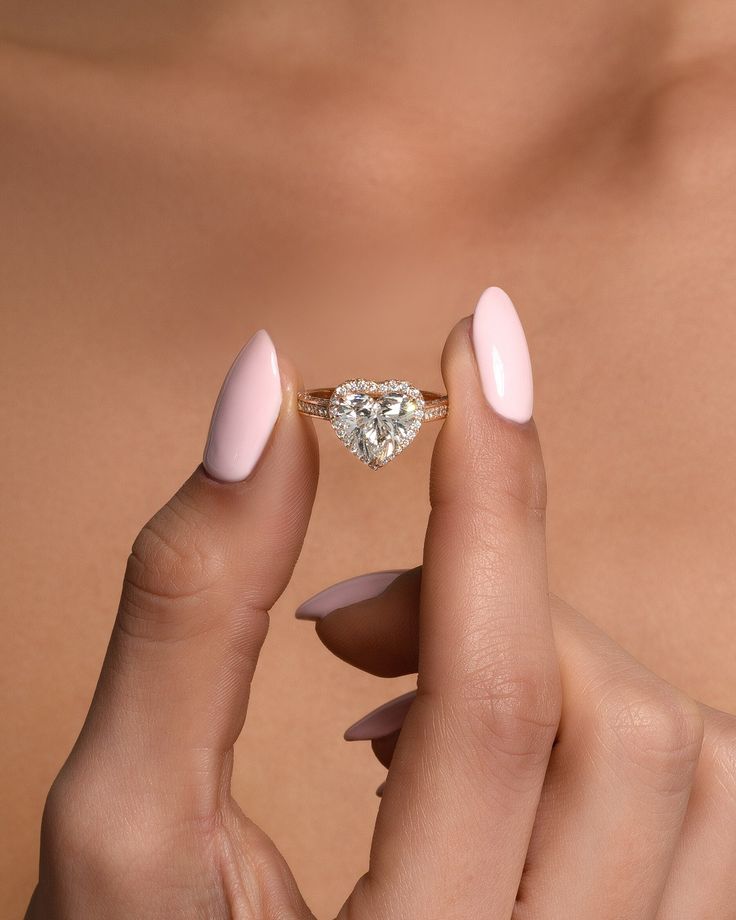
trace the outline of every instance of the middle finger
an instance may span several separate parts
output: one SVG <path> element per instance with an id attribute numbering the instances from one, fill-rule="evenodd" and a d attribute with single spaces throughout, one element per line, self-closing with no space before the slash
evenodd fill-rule
<path id="1" fill-rule="evenodd" d="M 542 920 L 563 915 L 569 920 L 588 918 L 650 918 L 655 915 L 681 834 L 700 748 L 704 709 L 646 669 L 596 627 L 557 598 L 552 598 L 552 618 L 563 683 L 563 706 L 558 741 L 552 753 L 519 892 L 515 917 Z M 410 673 L 417 653 L 415 637 L 421 570 L 416 568 L 396 578 L 381 596 L 335 613 L 319 623 L 319 633 L 330 649 L 338 642 L 340 655 L 360 667 L 365 659 L 362 647 L 372 621 L 370 665 L 382 659 L 382 649 L 390 648 L 390 662 L 402 662 L 403 673 Z M 347 740 L 372 740 L 375 753 L 388 767 L 410 699 L 405 695 L 368 714 L 346 731 Z M 360 617 L 366 621 L 350 638 L 343 627 Z"/>

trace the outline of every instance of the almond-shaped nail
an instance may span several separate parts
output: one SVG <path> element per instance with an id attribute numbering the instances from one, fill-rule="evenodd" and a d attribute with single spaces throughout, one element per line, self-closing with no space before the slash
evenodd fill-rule
<path id="1" fill-rule="evenodd" d="M 324 589 L 303 602 L 296 610 L 295 617 L 304 620 L 321 620 L 334 610 L 378 596 L 400 575 L 407 570 L 400 569 L 374 572 L 353 577 L 337 583 Z"/>
<path id="2" fill-rule="evenodd" d="M 210 476 L 222 482 L 236 482 L 246 479 L 254 469 L 271 434 L 279 414 L 282 400 L 282 390 L 276 350 L 266 330 L 259 330 L 238 354 L 223 383 L 213 413 L 203 459 L 204 468 Z"/>
<path id="3" fill-rule="evenodd" d="M 498 287 L 489 287 L 481 296 L 474 313 L 472 324 L 472 339 L 484 394 L 487 401 L 498 414 L 510 420 L 521 423 L 527 422 L 531 418 L 533 409 L 533 385 L 531 364 L 527 341 L 517 312 L 509 296 Z"/>
<path id="4" fill-rule="evenodd" d="M 349 741 L 355 741 L 372 740 L 386 736 L 400 729 L 412 703 L 417 695 L 415 689 L 380 706 L 363 717 L 347 729 L 344 734 L 344 740 Z"/>

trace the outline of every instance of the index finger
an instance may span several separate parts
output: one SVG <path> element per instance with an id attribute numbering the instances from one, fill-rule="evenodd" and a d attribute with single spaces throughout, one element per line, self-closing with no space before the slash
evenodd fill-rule
<path id="1" fill-rule="evenodd" d="M 370 916 L 373 909 L 383 917 L 508 917 L 512 913 L 560 710 L 559 674 L 549 611 L 544 527 L 545 481 L 540 447 L 531 415 L 531 376 L 524 334 L 511 301 L 497 288 L 482 296 L 472 321 L 462 320 L 452 332 L 442 357 L 451 408 L 433 456 L 431 492 L 432 509 L 426 538 L 420 602 L 418 695 L 405 721 L 393 759 L 376 829 L 370 870 L 353 897 Z"/>

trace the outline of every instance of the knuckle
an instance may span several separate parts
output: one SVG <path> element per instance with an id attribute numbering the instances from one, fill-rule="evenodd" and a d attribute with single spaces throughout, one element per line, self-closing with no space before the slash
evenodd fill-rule
<path id="1" fill-rule="evenodd" d="M 131 795 L 120 796 L 111 779 L 92 774 L 89 769 L 68 771 L 68 764 L 62 770 L 53 783 L 46 800 L 42 821 L 42 849 L 51 862 L 63 872 L 71 874 L 78 880 L 93 879 L 96 886 L 108 880 L 116 879 L 136 866 L 153 867 L 160 856 L 168 833 L 160 808 L 142 808 L 135 806 L 136 798 Z M 169 813 L 166 817 L 175 825 L 176 821 Z"/>
<path id="2" fill-rule="evenodd" d="M 76 810 L 71 808 L 67 791 L 62 782 L 60 773 L 52 784 L 45 802 L 42 818 L 42 839 L 47 843 L 55 843 L 58 838 L 66 834 L 68 830 L 68 816 L 76 814 Z"/>
<path id="3" fill-rule="evenodd" d="M 713 782 L 714 793 L 731 811 L 736 811 L 736 717 L 727 713 L 717 712 L 707 720 L 706 733 L 706 741 L 704 745 L 704 757 L 707 762 L 708 775 Z"/>
<path id="4" fill-rule="evenodd" d="M 152 627 L 186 623 L 186 609 L 198 607 L 220 578 L 225 561 L 210 530 L 201 522 L 193 519 L 192 514 L 175 497 L 146 523 L 134 541 L 125 571 L 122 600 L 118 617 L 118 625 L 127 633 L 148 636 Z"/>
<path id="5" fill-rule="evenodd" d="M 209 530 L 201 522 L 193 520 L 189 512 L 183 513 L 178 507 L 176 496 L 145 524 L 132 546 L 131 557 L 134 562 L 134 573 L 144 589 L 163 596 L 176 598 L 198 593 L 210 584 L 220 567 L 220 561 L 215 551 L 215 543 Z"/>
<path id="6" fill-rule="evenodd" d="M 654 786 L 679 791 L 689 780 L 699 757 L 703 736 L 703 718 L 696 703 L 665 682 L 647 674 L 617 681 L 602 693 L 595 706 L 594 719 L 598 736 L 607 750 L 620 757 L 628 764 L 639 768 Z"/>
<path id="7" fill-rule="evenodd" d="M 476 669 L 464 678 L 461 703 L 465 716 L 475 737 L 480 741 L 482 748 L 491 748 L 494 753 L 509 757 L 519 766 L 525 763 L 532 768 L 547 760 L 559 723 L 561 707 L 559 673 L 556 662 L 542 663 L 537 660 L 517 663 L 511 668 L 488 668 Z"/>
<path id="8" fill-rule="evenodd" d="M 94 783 L 83 780 L 76 780 L 68 778 L 65 767 L 52 783 L 45 803 L 42 819 L 42 846 L 45 851 L 52 853 L 55 862 L 76 864 L 99 851 L 103 817 L 99 810 L 100 802 L 106 801 L 104 797 L 95 805 Z"/>

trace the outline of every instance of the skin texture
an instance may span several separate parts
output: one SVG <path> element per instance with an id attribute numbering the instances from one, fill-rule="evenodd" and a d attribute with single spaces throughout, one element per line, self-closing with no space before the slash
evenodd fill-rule
<path id="1" fill-rule="evenodd" d="M 390 756 L 390 770 L 374 832 L 369 865 L 338 914 L 338 920 L 424 918 L 586 918 L 594 909 L 603 920 L 673 918 L 688 901 L 695 917 L 729 916 L 736 897 L 733 854 L 736 850 L 736 718 L 704 709 L 630 658 L 580 617 L 556 633 L 548 588 L 545 539 L 546 482 L 536 427 L 511 423 L 490 410 L 482 393 L 467 320 L 451 333 L 442 360 L 452 410 L 433 451 L 429 517 L 419 590 L 402 611 L 409 628 L 376 640 L 414 654 L 419 686 Z M 118 613 L 94 699 L 79 740 L 49 792 L 42 827 L 40 877 L 26 920 L 136 916 L 314 920 L 274 843 L 245 817 L 231 796 L 232 747 L 242 728 L 259 653 L 268 628 L 268 611 L 286 584 L 304 536 L 318 477 L 313 429 L 295 410 L 294 373 L 285 370 L 283 413 L 268 449 L 244 483 L 217 483 L 200 468 L 139 533 L 128 561 Z M 231 374 L 219 403 L 237 393 L 236 374 Z M 339 611 L 319 622 L 327 637 Z"/>
<path id="2" fill-rule="evenodd" d="M 734 809 L 736 718 L 686 701 L 561 600 L 551 596 L 550 609 L 563 686 L 562 715 L 550 759 L 513 917 L 664 917 L 733 917 L 736 817 Z M 397 698 L 350 729 L 346 736 L 371 741 L 374 753 L 383 766 L 390 767 L 405 736 L 403 725 L 416 704 L 406 697 L 421 700 L 422 590 L 422 568 L 407 571 L 379 596 L 334 611 L 319 623 L 318 634 L 334 654 L 371 673 L 393 676 L 420 670 L 420 691 Z M 395 773 L 376 792 L 385 796 Z"/>
<path id="3" fill-rule="evenodd" d="M 124 561 L 137 530 L 197 461 L 224 368 L 251 333 L 266 325 L 280 348 L 296 357 L 307 385 L 327 385 L 355 375 L 405 376 L 423 387 L 439 387 L 438 356 L 447 330 L 490 282 L 508 289 L 521 311 L 535 364 L 535 415 L 545 450 L 549 490 L 548 543 L 551 587 L 653 671 L 694 698 L 729 713 L 735 710 L 733 429 L 734 237 L 733 7 L 700 4 L 535 5 L 519 12 L 517 4 L 385 8 L 326 5 L 306 22 L 298 4 L 278 9 L 106 4 L 0 5 L 1 168 L 4 238 L 2 243 L 4 506 L 2 573 L 6 604 L 2 702 L 6 739 L 0 787 L 12 845 L 2 852 L 2 913 L 20 914 L 36 877 L 37 829 L 45 796 L 85 717 L 109 635 Z M 334 913 L 364 865 L 376 807 L 372 791 L 383 775 L 363 749 L 343 746 L 341 731 L 363 712 L 413 685 L 404 677 L 388 687 L 332 661 L 289 615 L 306 596 L 348 575 L 419 563 L 427 510 L 427 472 L 435 428 L 430 426 L 395 464 L 375 475 L 364 469 L 322 428 L 322 481 L 307 542 L 292 581 L 276 608 L 233 773 L 236 797 L 284 851 L 316 916 Z"/>

